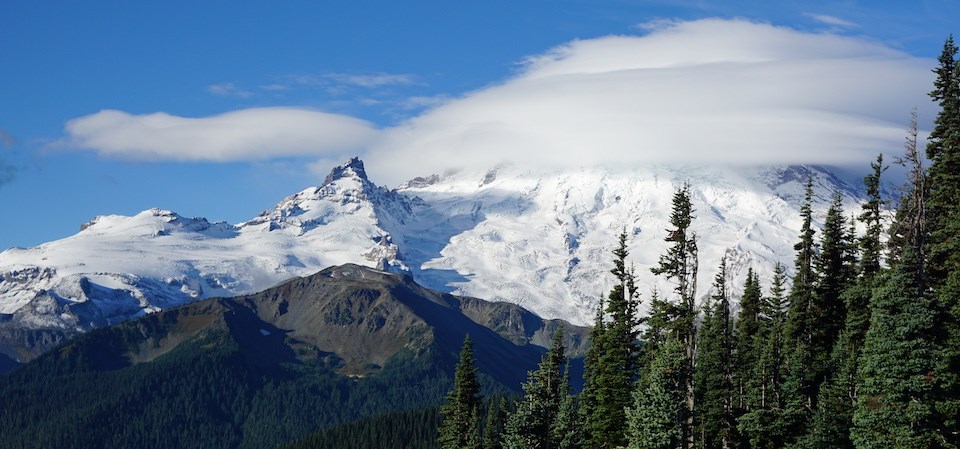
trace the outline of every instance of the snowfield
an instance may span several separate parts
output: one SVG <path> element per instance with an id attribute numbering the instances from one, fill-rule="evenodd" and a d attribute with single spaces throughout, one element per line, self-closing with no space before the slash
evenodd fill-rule
<path id="1" fill-rule="evenodd" d="M 514 302 L 546 318 L 561 318 L 580 325 L 592 322 L 598 300 L 610 289 L 610 253 L 622 228 L 629 232 L 631 255 L 645 299 L 653 288 L 669 293 L 673 287 L 649 274 L 664 249 L 673 192 L 685 182 L 690 182 L 696 214 L 693 228 L 699 237 L 700 254 L 699 295 L 707 295 L 721 257 L 726 255 L 735 292 L 740 288 L 749 266 L 757 270 L 766 285 L 778 260 L 791 270 L 804 183 L 808 174 L 814 175 L 816 216 L 821 219 L 835 190 L 842 193 L 848 213 L 859 213 L 860 187 L 843 182 L 825 169 L 814 167 L 747 168 L 655 167 L 619 171 L 595 168 L 560 172 L 505 165 L 486 172 L 463 171 L 414 179 L 393 190 L 377 186 L 367 178 L 361 161 L 353 159 L 333 170 L 324 183 L 285 198 L 277 206 L 242 224 L 212 223 L 202 218 L 185 218 L 171 211 L 150 209 L 133 216 L 97 216 L 73 236 L 26 249 L 14 248 L 0 253 L 0 315 L 28 329 L 65 329 L 83 331 L 207 297 L 236 295 L 263 290 L 291 277 L 311 274 L 329 266 L 351 262 L 412 275 L 419 283 L 434 289 L 496 301 Z"/>

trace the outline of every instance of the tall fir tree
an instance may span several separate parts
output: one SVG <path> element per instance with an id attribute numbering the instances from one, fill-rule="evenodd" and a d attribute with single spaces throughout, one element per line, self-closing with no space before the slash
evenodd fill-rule
<path id="1" fill-rule="evenodd" d="M 850 432 L 857 399 L 857 373 L 861 351 L 869 324 L 869 302 L 881 268 L 880 259 L 882 224 L 881 210 L 884 203 L 880 189 L 880 179 L 884 170 L 883 159 L 881 154 L 871 166 L 872 172 L 863 179 L 868 199 L 862 206 L 862 212 L 858 219 L 864 224 L 865 233 L 859 240 L 860 261 L 856 280 L 844 290 L 841 296 L 845 305 L 846 315 L 843 329 L 831 355 L 830 376 L 820 389 L 816 408 L 809 430 L 798 446 L 811 449 L 825 447 L 844 449 L 853 447 Z"/>
<path id="2" fill-rule="evenodd" d="M 668 234 L 664 240 L 670 244 L 666 254 L 660 256 L 658 266 L 651 268 L 652 274 L 665 276 L 669 280 L 675 283 L 675 292 L 678 298 L 671 326 L 683 346 L 686 359 L 686 367 L 682 374 L 685 393 L 685 416 L 682 428 L 685 445 L 688 449 L 695 447 L 694 416 L 696 405 L 696 392 L 694 382 L 694 376 L 697 336 L 696 325 L 697 311 L 695 306 L 698 259 L 697 238 L 690 228 L 694 217 L 689 184 L 685 184 L 680 188 L 673 195 L 670 223 L 673 228 L 667 230 Z"/>
<path id="3" fill-rule="evenodd" d="M 598 312 L 597 321 L 591 335 L 592 345 L 586 361 L 584 398 L 581 408 L 585 431 L 585 446 L 592 448 L 618 447 L 625 444 L 625 434 L 623 428 L 625 408 L 631 404 L 631 393 L 637 374 L 640 352 L 637 342 L 638 330 L 638 294 L 633 271 L 627 264 L 628 251 L 626 230 L 622 230 L 617 247 L 614 251 L 614 267 L 611 271 L 615 278 L 615 282 L 607 298 L 603 312 Z"/>
<path id="4" fill-rule="evenodd" d="M 856 248 L 853 237 L 850 233 L 843 214 L 842 198 L 839 192 L 835 192 L 833 201 L 828 209 L 819 245 L 819 251 L 814 257 L 815 269 L 818 274 L 814 291 L 814 318 L 820 324 L 813 329 L 815 350 L 820 355 L 825 371 L 827 359 L 845 320 L 846 308 L 841 296 L 846 289 L 851 286 L 856 277 Z"/>
<path id="5" fill-rule="evenodd" d="M 761 305 L 761 327 L 755 339 L 755 346 L 759 352 L 753 375 L 756 385 L 748 390 L 749 411 L 738 418 L 738 428 L 746 442 L 745 446 L 757 449 L 772 449 L 784 447 L 785 436 L 786 432 L 780 427 L 781 423 L 779 419 L 784 408 L 783 380 L 785 372 L 784 339 L 784 328 L 789 304 L 786 292 L 787 279 L 782 265 L 778 262 L 774 268 L 774 274 L 771 284 L 769 296 L 763 298 Z"/>
<path id="6" fill-rule="evenodd" d="M 752 399 L 761 382 L 755 376 L 757 362 L 760 357 L 763 340 L 758 338 L 761 333 L 764 318 L 762 314 L 763 300 L 763 295 L 758 277 L 751 266 L 748 270 L 740 302 L 740 309 L 736 321 L 735 344 L 734 351 L 736 373 L 734 377 L 736 391 L 735 414 L 739 416 L 749 411 L 756 403 Z"/>
<path id="7" fill-rule="evenodd" d="M 484 422 L 482 437 L 482 449 L 503 449 L 502 442 L 502 436 L 504 432 L 504 427 L 507 414 L 505 400 L 501 397 L 496 397 L 489 402 L 486 418 Z"/>
<path id="8" fill-rule="evenodd" d="M 551 440 L 552 447 L 559 449 L 580 449 L 582 446 L 582 424 L 578 410 L 578 405 L 576 396 L 569 389 L 569 362 L 566 366 L 563 380 L 563 384 L 568 391 L 562 397 L 558 411 L 550 430 Z"/>
<path id="9" fill-rule="evenodd" d="M 675 334 L 665 335 L 633 394 L 633 403 L 626 413 L 626 428 L 628 439 L 627 449 L 675 449 L 686 445 L 683 430 L 686 420 L 686 408 L 685 404 L 687 360 L 684 347 Z"/>
<path id="10" fill-rule="evenodd" d="M 480 449 L 481 445 L 480 430 L 480 388 L 477 378 L 477 373 L 474 366 L 472 344 L 468 334 L 465 338 L 454 376 L 454 386 L 448 394 L 445 402 L 441 407 L 442 422 L 439 428 L 439 436 L 438 441 L 443 449 Z"/>
<path id="11" fill-rule="evenodd" d="M 960 205 L 957 200 L 960 196 L 960 65 L 957 60 L 958 49 L 951 34 L 946 41 L 939 59 L 939 65 L 934 71 L 936 77 L 931 97 L 941 107 L 927 142 L 926 153 L 931 163 L 928 170 L 929 184 L 929 196 L 926 205 L 927 238 L 926 243 L 926 286 L 933 290 L 937 307 L 938 353 L 937 379 L 940 399 L 937 406 L 942 423 L 941 429 L 953 445 L 960 446 L 960 365 Z"/>
<path id="12" fill-rule="evenodd" d="M 932 376 L 935 354 L 932 340 L 934 312 L 932 302 L 919 287 L 913 265 L 921 262 L 914 255 L 914 249 L 908 246 L 902 256 L 901 262 L 873 295 L 870 303 L 871 317 L 857 373 L 858 394 L 851 435 L 855 447 L 859 449 L 941 447 L 942 437 L 936 427 L 933 407 L 934 401 Z"/>
<path id="13" fill-rule="evenodd" d="M 726 279 L 727 275 L 726 258 L 723 258 L 713 285 L 714 294 L 705 308 L 703 323 L 700 330 L 695 379 L 698 408 L 696 413 L 698 447 L 706 449 L 727 449 L 739 446 L 734 414 L 734 405 L 735 393 L 733 379 L 733 370 L 734 356 L 733 349 L 734 337 Z"/>
<path id="14" fill-rule="evenodd" d="M 859 240 L 860 256 L 860 277 L 869 278 L 876 274 L 881 269 L 881 262 L 883 223 L 882 211 L 885 204 L 881 194 L 881 175 L 887 168 L 883 163 L 883 155 L 879 154 L 875 162 L 870 164 L 873 171 L 864 178 L 865 191 L 868 199 L 861 207 L 862 211 L 858 218 L 865 225 L 865 233 Z"/>
<path id="15" fill-rule="evenodd" d="M 553 438 L 551 433 L 563 402 L 570 392 L 565 372 L 567 364 L 562 332 L 558 331 L 554 336 L 553 344 L 536 370 L 529 373 L 527 382 L 523 384 L 524 395 L 515 412 L 508 417 L 502 446 L 506 449 L 551 449 L 557 447 L 556 442 L 557 438 Z"/>
<path id="16" fill-rule="evenodd" d="M 817 282 L 813 264 L 817 249 L 814 239 L 815 232 L 812 225 L 812 208 L 813 186 L 812 177 L 808 177 L 801 212 L 802 223 L 799 242 L 794 247 L 797 252 L 795 263 L 795 274 L 790 294 L 790 305 L 785 326 L 784 350 L 786 357 L 786 373 L 783 384 L 784 407 L 777 418 L 777 426 L 783 433 L 784 443 L 792 443 L 806 431 L 806 424 L 814 405 L 819 379 L 822 374 L 822 367 L 817 366 L 818 323 L 819 312 L 817 306 L 815 287 Z"/>

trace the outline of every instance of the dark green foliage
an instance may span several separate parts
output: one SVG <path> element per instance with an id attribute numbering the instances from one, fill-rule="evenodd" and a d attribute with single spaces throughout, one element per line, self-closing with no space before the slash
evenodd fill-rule
<path id="1" fill-rule="evenodd" d="M 762 292 L 758 276 L 749 267 L 744 286 L 744 292 L 740 300 L 740 311 L 737 318 L 736 325 L 734 353 L 734 375 L 735 387 L 738 392 L 734 405 L 734 413 L 738 416 L 756 406 L 756 402 L 753 398 L 762 381 L 755 376 L 758 361 L 761 355 L 764 342 L 761 338 L 765 318 L 762 314 L 763 304 Z"/>
<path id="2" fill-rule="evenodd" d="M 958 49 L 951 35 L 945 42 L 935 73 L 936 77 L 931 97 L 940 107 L 934 127 L 927 141 L 926 153 L 931 162 L 928 172 L 929 197 L 926 202 L 925 214 L 927 235 L 924 248 L 926 261 L 924 281 L 926 286 L 932 288 L 937 309 L 938 344 L 939 348 L 937 374 L 939 397 L 937 407 L 941 417 L 943 432 L 952 445 L 960 446 L 960 364 L 960 201 L 960 92 L 960 65 L 957 60 Z"/>
<path id="3" fill-rule="evenodd" d="M 956 59 L 958 50 L 951 35 L 945 43 L 939 59 L 940 64 L 934 71 L 937 75 L 934 89 L 930 94 L 931 98 L 939 104 L 940 110 L 935 120 L 935 125 L 929 137 L 926 150 L 928 159 L 932 162 L 929 168 L 929 197 L 926 214 L 929 234 L 927 256 L 928 284 L 936 288 L 945 283 L 949 272 L 958 265 L 960 244 L 957 240 L 959 228 L 954 222 L 958 216 L 958 204 L 957 199 L 960 192 L 960 84 Z"/>
<path id="4" fill-rule="evenodd" d="M 584 424 L 584 439 L 586 447 L 616 447 L 626 444 L 623 428 L 624 410 L 631 402 L 631 392 L 636 376 L 640 355 L 637 343 L 637 321 L 638 296 L 632 269 L 627 268 L 627 235 L 625 230 L 620 234 L 618 247 L 614 251 L 614 268 L 610 271 L 615 277 L 615 283 L 608 296 L 605 309 L 601 301 L 601 310 L 607 313 L 599 311 L 593 332 L 591 333 L 592 345 L 587 356 L 585 371 L 585 385 L 581 411 Z"/>
<path id="5" fill-rule="evenodd" d="M 573 394 L 569 392 L 562 397 L 559 409 L 552 425 L 550 431 L 553 442 L 553 447 L 560 449 L 580 449 L 582 446 L 583 435 L 582 434 L 582 423 L 578 407 L 577 399 Z M 565 373 L 563 382 L 569 386 L 569 365 Z"/>
<path id="6" fill-rule="evenodd" d="M 474 365 L 472 345 L 469 336 L 465 337 L 459 360 L 455 370 L 453 387 L 447 395 L 446 400 L 440 410 L 443 419 L 439 429 L 439 436 L 438 441 L 443 449 L 480 449 L 480 387 Z"/>
<path id="7" fill-rule="evenodd" d="M 779 262 L 775 267 L 769 296 L 763 298 L 761 310 L 762 319 L 760 329 L 756 336 L 754 346 L 758 352 L 757 360 L 751 379 L 745 392 L 748 409 L 738 420 L 738 428 L 751 448 L 770 449 L 783 447 L 786 432 L 781 426 L 780 416 L 785 405 L 783 390 L 783 380 L 785 373 L 784 338 L 784 328 L 787 310 L 789 306 L 785 290 L 786 276 Z"/>
<path id="8" fill-rule="evenodd" d="M 285 446 L 281 449 L 440 449 L 439 444 L 436 439 L 436 429 L 440 422 L 439 406 L 409 411 L 397 412 L 361 419 L 357 421 L 327 429 L 310 435 L 297 443 Z"/>
<path id="9" fill-rule="evenodd" d="M 881 269 L 880 260 L 882 244 L 881 239 L 883 230 L 881 213 L 885 203 L 881 196 L 881 175 L 888 168 L 883 163 L 883 155 L 879 154 L 875 163 L 871 163 L 872 172 L 864 178 L 864 185 L 868 199 L 862 206 L 862 213 L 858 218 L 866 226 L 866 232 L 859 240 L 860 254 L 860 275 L 869 279 Z"/>
<path id="10" fill-rule="evenodd" d="M 398 357 L 378 373 L 358 382 L 336 374 L 325 366 L 313 365 L 265 367 L 244 356 L 234 338 L 225 330 L 210 333 L 148 363 L 123 366 L 103 348 L 116 342 L 115 330 L 105 330 L 91 332 L 81 341 L 49 354 L 0 379 L 0 446 L 7 448 L 97 448 L 102 447 L 177 448 L 225 448 L 272 447 L 324 427 L 376 413 L 437 402 L 449 384 L 449 378 L 432 369 L 429 355 Z"/>
<path id="11" fill-rule="evenodd" d="M 912 248 L 908 247 L 900 264 L 883 283 L 873 296 L 870 303 L 871 319 L 857 372 L 858 394 L 851 436 L 856 448 L 906 448 L 935 447 L 940 438 L 934 422 L 933 403 L 934 380 L 931 375 L 934 367 L 934 349 L 930 339 L 934 315 L 932 303 L 918 287 L 912 264 L 921 263 L 914 257 Z"/>
<path id="12" fill-rule="evenodd" d="M 713 285 L 714 292 L 705 308 L 704 316 L 700 331 L 695 380 L 698 407 L 696 411 L 698 429 L 697 436 L 701 448 L 725 448 L 737 444 L 737 439 L 734 410 L 734 401 L 735 393 L 733 379 L 734 362 L 733 343 L 733 331 L 729 300 L 726 284 L 726 260 L 723 259 Z"/>
<path id="13" fill-rule="evenodd" d="M 501 436 L 504 431 L 504 427 L 507 415 L 506 405 L 503 398 L 497 397 L 489 402 L 487 409 L 487 415 L 483 426 L 482 449 L 502 449 Z"/>
<path id="14" fill-rule="evenodd" d="M 805 431 L 806 421 L 812 411 L 820 380 L 824 373 L 822 358 L 828 357 L 817 350 L 821 348 L 820 312 L 815 291 L 817 280 L 813 264 L 817 249 L 814 240 L 815 231 L 812 226 L 812 178 L 808 178 L 804 202 L 801 208 L 801 217 L 803 221 L 801 227 L 800 240 L 794 247 L 797 252 L 795 263 L 795 274 L 790 295 L 790 307 L 784 329 L 784 348 L 786 373 L 783 384 L 784 406 L 778 417 L 777 427 L 784 432 L 784 443 L 791 443 Z"/>
<path id="15" fill-rule="evenodd" d="M 662 341 L 654 359 L 649 364 L 633 395 L 633 404 L 627 411 L 627 421 L 628 449 L 676 449 L 686 443 L 683 437 L 683 428 L 686 419 L 685 390 L 687 362 L 683 346 L 676 336 L 670 334 Z"/>
<path id="16" fill-rule="evenodd" d="M 696 349 L 696 323 L 697 313 L 695 305 L 696 295 L 696 281 L 698 266 L 697 236 L 689 229 L 694 217 L 689 184 L 685 184 L 674 193 L 670 222 L 673 228 L 667 230 L 668 235 L 664 240 L 670 244 L 666 254 L 660 256 L 658 266 L 650 269 L 653 274 L 664 276 L 667 280 L 675 283 L 675 292 L 678 298 L 678 303 L 670 307 L 669 331 L 674 333 L 683 345 L 686 358 L 686 369 L 682 372 L 685 392 L 685 416 L 682 428 L 684 442 L 689 449 L 694 446 L 694 414 L 696 399 L 694 380 L 694 368 Z"/>
<path id="17" fill-rule="evenodd" d="M 570 394 L 569 381 L 565 374 L 567 365 L 563 343 L 562 334 L 558 332 L 554 338 L 553 344 L 537 370 L 529 373 L 528 380 L 523 386 L 524 396 L 513 413 L 508 418 L 502 445 L 508 449 L 535 448 L 556 448 L 560 438 L 552 432 L 562 404 Z"/>
<path id="18" fill-rule="evenodd" d="M 845 321 L 846 308 L 841 295 L 852 284 L 856 277 L 856 249 L 853 237 L 849 232 L 843 214 L 841 196 L 836 191 L 833 202 L 828 210 L 821 239 L 819 245 L 820 250 L 814 259 L 817 278 L 814 297 L 815 302 L 811 311 L 818 325 L 812 332 L 813 344 L 816 345 L 815 351 L 823 356 L 820 360 L 826 360 Z"/>

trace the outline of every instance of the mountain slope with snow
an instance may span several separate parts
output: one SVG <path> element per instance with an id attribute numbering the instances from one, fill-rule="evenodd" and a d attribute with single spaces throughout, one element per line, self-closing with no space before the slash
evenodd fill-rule
<path id="1" fill-rule="evenodd" d="M 131 216 L 101 216 L 82 226 L 79 234 L 27 249 L 14 248 L 0 253 L 0 353 L 25 361 L 73 334 L 203 298 L 253 293 L 295 276 L 305 276 L 332 265 L 355 263 L 409 273 L 421 284 L 441 291 L 516 303 L 546 318 L 562 318 L 581 325 L 591 321 L 597 301 L 610 288 L 609 261 L 616 235 L 625 228 L 630 235 L 631 255 L 644 290 L 671 291 L 671 287 L 648 273 L 667 245 L 663 242 L 673 190 L 689 181 L 697 217 L 693 226 L 700 239 L 700 294 L 706 294 L 721 256 L 727 255 L 734 285 L 740 285 L 749 265 L 767 280 L 776 260 L 791 266 L 804 180 L 811 174 L 815 181 L 816 208 L 822 215 L 834 191 L 839 191 L 851 212 L 858 206 L 858 191 L 820 167 L 800 167 L 755 169 L 659 167 L 619 171 L 595 168 L 570 171 L 547 171 L 505 165 L 486 172 L 456 172 L 415 179 L 393 190 L 372 184 L 359 160 L 353 159 L 334 169 L 321 186 L 303 190 L 249 221 L 234 225 L 153 209 Z"/>

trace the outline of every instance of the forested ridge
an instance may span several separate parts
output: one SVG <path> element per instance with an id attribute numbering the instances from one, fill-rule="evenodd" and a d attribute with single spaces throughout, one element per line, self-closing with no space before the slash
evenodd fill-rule
<path id="1" fill-rule="evenodd" d="M 750 270 L 739 301 L 739 314 L 732 311 L 726 261 L 699 261 L 689 184 L 677 189 L 672 201 L 671 228 L 666 231 L 667 250 L 651 270 L 674 286 L 671 292 L 652 292 L 648 298 L 649 316 L 637 316 L 641 295 L 627 251 L 626 230 L 613 252 L 614 287 L 599 307 L 586 360 L 583 393 L 572 396 L 564 374 L 563 347 L 559 339 L 536 371 L 530 372 L 523 394 L 500 423 L 479 420 L 481 400 L 467 379 L 456 383 L 443 408 L 438 440 L 444 449 L 555 448 L 758 448 L 960 448 L 960 124 L 960 71 L 957 64 L 957 48 L 951 36 L 944 44 L 931 97 L 940 107 L 924 156 L 919 148 L 916 111 L 910 117 L 903 155 L 895 160 L 908 173 L 895 205 L 880 193 L 887 162 L 879 155 L 863 180 L 868 199 L 853 217 L 843 210 L 839 193 L 832 200 L 821 230 L 813 228 L 813 178 L 807 180 L 791 280 L 779 264 L 772 279 L 761 280 Z M 695 276 L 701 262 L 718 263 L 719 271 L 702 303 Z M 501 438 L 481 439 L 476 436 L 502 424 Z M 470 358 L 462 358 L 457 372 L 469 373 Z M 884 219 L 889 206 L 896 212 L 892 220 Z"/>

